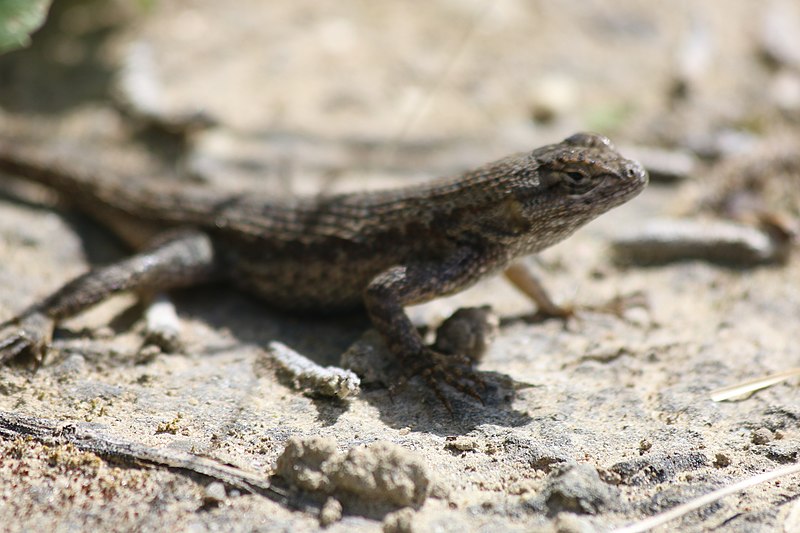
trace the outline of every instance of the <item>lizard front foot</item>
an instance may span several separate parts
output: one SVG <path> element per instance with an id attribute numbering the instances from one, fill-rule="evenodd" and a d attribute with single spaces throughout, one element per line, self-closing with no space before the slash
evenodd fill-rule
<path id="1" fill-rule="evenodd" d="M 412 357 L 414 361 L 408 373 L 409 377 L 418 375 L 425 381 L 449 412 L 453 413 L 452 406 L 442 391 L 442 384 L 446 384 L 455 389 L 478 400 L 481 404 L 485 403 L 477 390 L 485 391 L 486 386 L 484 381 L 472 365 L 473 361 L 468 357 L 461 355 L 448 355 L 440 353 L 426 347 Z"/>
<path id="2" fill-rule="evenodd" d="M 42 313 L 33 311 L 23 314 L 0 325 L 0 363 L 4 363 L 22 354 L 28 354 L 34 358 L 36 366 L 41 364 L 51 341 L 54 327 L 54 320 Z"/>

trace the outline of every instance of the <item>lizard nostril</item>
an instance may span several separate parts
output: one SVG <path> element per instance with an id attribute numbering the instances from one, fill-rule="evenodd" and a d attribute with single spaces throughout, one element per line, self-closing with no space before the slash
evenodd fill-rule
<path id="1" fill-rule="evenodd" d="M 634 161 L 630 161 L 625 170 L 625 174 L 627 178 L 632 179 L 637 179 L 644 180 L 646 176 L 646 172 L 642 166 L 638 162 Z"/>

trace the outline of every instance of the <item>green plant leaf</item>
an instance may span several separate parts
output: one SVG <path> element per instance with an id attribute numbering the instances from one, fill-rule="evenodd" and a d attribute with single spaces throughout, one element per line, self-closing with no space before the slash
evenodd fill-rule
<path id="1" fill-rule="evenodd" d="M 30 34 L 40 27 L 45 21 L 51 0 L 0 0 L 0 52 L 3 52 L 26 46 L 30 43 Z"/>

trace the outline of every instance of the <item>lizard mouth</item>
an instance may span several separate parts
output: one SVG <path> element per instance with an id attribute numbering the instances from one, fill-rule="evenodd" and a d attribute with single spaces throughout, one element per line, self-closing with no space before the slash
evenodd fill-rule
<path id="1" fill-rule="evenodd" d="M 609 200 L 609 208 L 618 206 L 639 195 L 646 187 L 649 181 L 648 173 L 640 163 L 634 160 L 626 160 L 622 169 L 617 174 L 617 188 L 616 192 L 611 192 L 611 197 Z"/>

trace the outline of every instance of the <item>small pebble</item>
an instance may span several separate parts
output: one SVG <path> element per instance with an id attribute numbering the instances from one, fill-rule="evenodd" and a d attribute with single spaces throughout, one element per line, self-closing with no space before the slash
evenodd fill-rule
<path id="1" fill-rule="evenodd" d="M 474 451 L 480 449 L 480 442 L 474 437 L 463 436 L 447 437 L 446 448 L 459 451 Z"/>
<path id="2" fill-rule="evenodd" d="M 412 509 L 406 508 L 387 514 L 383 521 L 383 525 L 382 527 L 383 533 L 410 533 L 413 531 L 412 526 L 413 518 L 414 514 Z"/>
<path id="3" fill-rule="evenodd" d="M 721 453 L 716 453 L 714 463 L 714 467 L 721 468 L 729 466 L 732 462 L 731 458 L 727 454 Z"/>
<path id="4" fill-rule="evenodd" d="M 651 449 L 653 445 L 650 441 L 646 439 L 642 439 L 639 444 L 639 449 L 640 455 L 645 453 Z"/>
<path id="5" fill-rule="evenodd" d="M 138 352 L 136 356 L 136 364 L 145 364 L 151 362 L 158 356 L 162 353 L 161 347 L 154 344 L 145 344 Z"/>
<path id="6" fill-rule="evenodd" d="M 215 505 L 223 502 L 226 498 L 226 491 L 223 483 L 216 481 L 206 486 L 204 492 L 204 503 L 207 505 Z"/>
<path id="7" fill-rule="evenodd" d="M 751 442 L 754 444 L 761 445 L 766 444 L 773 440 L 774 437 L 772 432 L 766 428 L 759 428 L 752 433 L 751 438 Z"/>
<path id="8" fill-rule="evenodd" d="M 343 510 L 342 505 L 336 498 L 329 497 L 325 502 L 320 511 L 319 517 L 320 525 L 326 527 L 334 523 L 339 521 L 342 517 Z"/>

